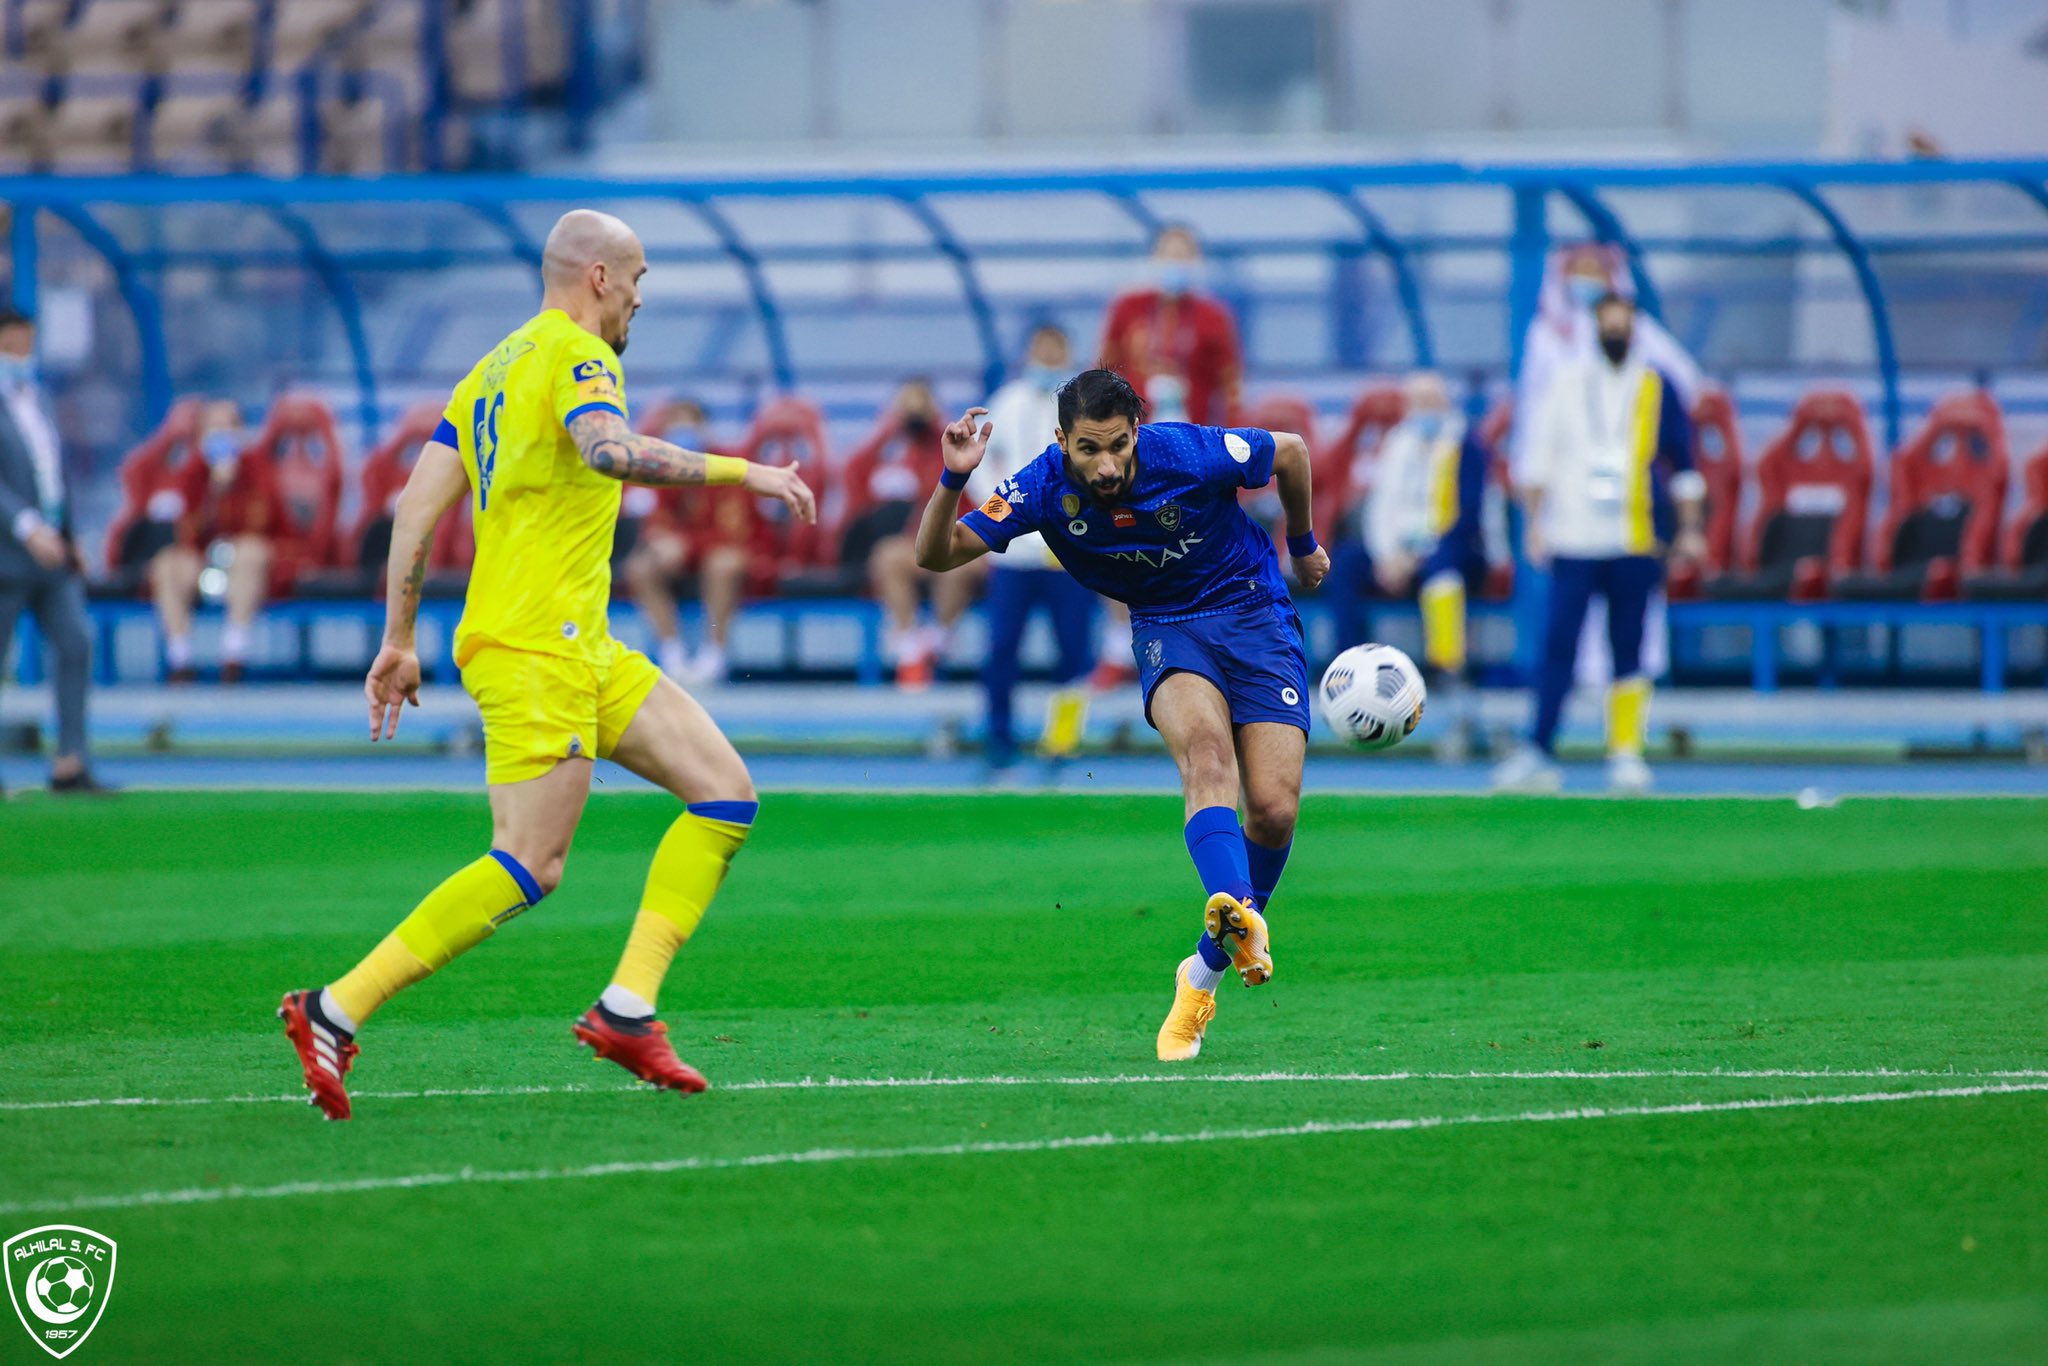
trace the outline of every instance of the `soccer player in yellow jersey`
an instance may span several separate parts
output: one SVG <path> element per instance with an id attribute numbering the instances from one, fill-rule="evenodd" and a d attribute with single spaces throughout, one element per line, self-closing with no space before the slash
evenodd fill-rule
<path id="1" fill-rule="evenodd" d="M 814 495 L 792 470 L 686 450 L 629 429 L 620 361 L 640 298 L 645 252 L 630 228 L 612 216 L 580 209 L 561 218 L 544 244 L 542 312 L 505 338 L 456 388 L 439 429 L 422 451 L 395 513 L 383 643 L 365 681 L 371 740 L 394 736 L 404 702 L 417 706 L 421 675 L 413 635 L 429 547 L 437 520 L 465 495 L 472 500 L 477 550 L 454 656 L 483 720 L 493 835 L 490 851 L 443 881 L 353 969 L 322 989 L 289 992 L 279 1009 L 314 1101 L 332 1120 L 350 1117 L 345 1078 L 358 1051 L 355 1033 L 388 999 L 473 947 L 555 888 L 586 801 L 595 758 L 608 758 L 673 793 L 687 805 L 656 848 L 634 925 L 612 982 L 573 1028 L 582 1043 L 660 1088 L 701 1091 L 707 1081 L 677 1058 L 654 1008 L 669 963 L 700 921 L 759 808 L 745 764 L 702 708 L 640 653 L 626 649 L 608 633 L 609 561 L 623 482 L 656 485 L 738 484 L 784 502 L 798 518 L 815 520 Z"/>

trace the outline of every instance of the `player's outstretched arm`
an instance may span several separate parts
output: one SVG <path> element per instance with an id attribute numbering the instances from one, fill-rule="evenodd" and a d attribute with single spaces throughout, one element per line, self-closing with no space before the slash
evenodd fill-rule
<path id="1" fill-rule="evenodd" d="M 987 553 L 990 546 L 956 517 L 961 489 L 983 458 L 994 426 L 980 422 L 988 410 L 976 406 L 944 430 L 942 447 L 945 473 L 922 514 L 915 540 L 916 562 L 927 571 L 942 572 L 957 568 Z"/>
<path id="2" fill-rule="evenodd" d="M 420 669 L 415 646 L 415 628 L 433 536 L 441 517 L 468 493 L 469 483 L 459 453 L 442 441 L 429 441 L 421 452 L 395 509 L 387 570 L 386 621 L 382 644 L 364 682 L 371 741 L 395 736 L 402 704 L 418 705 Z"/>
<path id="3" fill-rule="evenodd" d="M 1319 587 L 1329 570 L 1329 553 L 1315 542 L 1313 527 L 1313 493 L 1310 454 L 1306 441 L 1295 433 L 1275 432 L 1274 478 L 1285 515 L 1286 529 L 1295 576 L 1306 589 L 1313 590 Z"/>
<path id="4" fill-rule="evenodd" d="M 594 471 L 623 482 L 656 486 L 743 485 L 759 496 L 778 498 L 805 522 L 816 522 L 815 496 L 792 466 L 767 466 L 738 458 L 691 451 L 655 437 L 634 432 L 617 413 L 599 408 L 575 417 L 567 428 L 585 464 Z"/>

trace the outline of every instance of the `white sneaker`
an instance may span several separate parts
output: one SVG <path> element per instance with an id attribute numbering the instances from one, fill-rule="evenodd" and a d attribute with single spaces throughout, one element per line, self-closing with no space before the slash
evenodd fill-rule
<path id="1" fill-rule="evenodd" d="M 715 645 L 706 644 L 696 652 L 689 665 L 689 675 L 697 686 L 718 686 L 729 679 L 729 664 L 725 652 Z"/>
<path id="2" fill-rule="evenodd" d="M 1495 792 L 1554 795 L 1562 789 L 1564 776 L 1563 770 L 1541 750 L 1533 746 L 1525 746 L 1493 769 L 1492 786 Z"/>
<path id="3" fill-rule="evenodd" d="M 1653 773 L 1646 761 L 1638 754 L 1612 754 L 1606 763 L 1609 790 L 1620 794 L 1637 795 L 1649 792 L 1654 785 Z"/>
<path id="4" fill-rule="evenodd" d="M 670 677 L 679 681 L 685 680 L 689 673 L 689 665 L 681 637 L 673 637 L 657 642 L 657 661 L 662 671 Z"/>

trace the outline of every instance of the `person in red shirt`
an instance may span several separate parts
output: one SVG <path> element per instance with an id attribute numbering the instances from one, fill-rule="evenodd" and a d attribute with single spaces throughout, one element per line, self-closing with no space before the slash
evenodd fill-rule
<path id="1" fill-rule="evenodd" d="M 618 562 L 618 571 L 655 635 L 656 657 L 664 671 L 689 686 L 723 683 L 728 673 L 726 649 L 733 618 L 754 567 L 761 559 L 759 528 L 750 491 L 740 487 L 696 489 L 696 497 L 684 500 L 677 489 L 628 486 L 622 498 L 621 534 L 631 525 L 636 534 Z M 696 400 L 677 397 L 658 410 L 646 430 L 687 449 L 724 453 L 707 435 L 707 412 Z M 681 635 L 674 585 L 676 579 L 695 570 L 705 614 L 705 639 L 693 656 L 686 651 Z M 773 546 L 765 548 L 772 565 Z"/>
<path id="2" fill-rule="evenodd" d="M 1145 281 L 1117 295 L 1110 303 L 1099 352 L 1099 366 L 1122 373 L 1147 401 L 1147 421 L 1172 421 L 1224 427 L 1232 420 L 1240 398 L 1242 359 L 1235 318 L 1227 306 L 1205 291 L 1205 264 L 1199 240 L 1187 225 L 1169 224 L 1156 233 Z M 1091 684 L 1101 691 L 1134 680 L 1128 611 L 1112 601 L 1105 616 L 1104 638 Z"/>
<path id="3" fill-rule="evenodd" d="M 176 502 L 175 539 L 151 557 L 149 579 L 165 643 L 165 659 L 172 682 L 193 681 L 191 636 L 194 606 L 209 559 L 226 562 L 224 592 L 227 621 L 222 637 L 222 683 L 242 680 L 253 624 L 268 592 L 275 538 L 285 530 L 289 514 L 279 484 L 275 464 L 266 453 L 252 448 L 239 405 L 230 400 L 213 400 L 200 412 L 194 449 L 168 473 L 150 503 Z"/>
<path id="4" fill-rule="evenodd" d="M 944 425 L 928 382 L 916 378 L 904 384 L 870 438 L 847 458 L 841 478 L 846 498 L 839 539 L 839 562 L 847 567 L 862 566 L 889 619 L 883 645 L 900 687 L 916 691 L 930 685 L 953 630 L 987 575 L 934 575 L 917 567 L 912 539 L 927 491 L 936 483 L 942 466 L 940 439 Z M 929 583 L 935 622 L 919 624 L 920 588 Z"/>

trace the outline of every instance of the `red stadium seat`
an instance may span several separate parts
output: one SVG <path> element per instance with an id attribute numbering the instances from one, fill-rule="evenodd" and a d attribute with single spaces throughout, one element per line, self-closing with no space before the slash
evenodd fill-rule
<path id="1" fill-rule="evenodd" d="M 1262 429 L 1271 432 L 1288 432 L 1303 437 L 1312 453 L 1315 449 L 1316 410 L 1306 398 L 1293 394 L 1277 393 L 1266 395 L 1240 410 L 1233 420 L 1233 425 Z M 1284 515 L 1279 506 L 1276 489 L 1269 484 L 1266 488 L 1244 491 L 1241 496 L 1249 512 L 1267 527 L 1284 556 Z"/>
<path id="2" fill-rule="evenodd" d="M 1699 597 L 1704 580 L 1727 572 L 1733 560 L 1737 512 L 1741 503 L 1743 473 L 1740 434 L 1732 398 L 1724 391 L 1715 389 L 1702 392 L 1691 413 L 1694 425 L 1693 460 L 1706 485 L 1705 562 L 1673 564 L 1666 588 L 1673 601 Z"/>
<path id="3" fill-rule="evenodd" d="M 1976 600 L 2008 600 L 2048 602 L 2048 446 L 2044 446 L 2023 467 L 2024 502 L 2007 529 L 1998 566 L 1965 579 L 1963 596 Z"/>
<path id="4" fill-rule="evenodd" d="M 1507 453 L 1514 417 L 1514 405 L 1511 398 L 1503 397 L 1494 403 L 1482 419 L 1479 429 L 1479 438 L 1488 456 L 1488 497 L 1509 500 L 1512 495 L 1512 483 Z M 1505 538 L 1496 546 L 1489 537 L 1489 569 L 1479 597 L 1485 600 L 1504 601 L 1513 597 L 1515 566 Z M 1493 559 L 1492 554 L 1499 554 L 1503 558 Z"/>
<path id="5" fill-rule="evenodd" d="M 194 398 L 176 402 L 159 426 L 124 458 L 118 471 L 123 500 L 107 530 L 102 556 L 109 591 L 127 593 L 140 589 L 150 558 L 175 539 L 177 524 L 189 511 L 174 473 L 185 458 L 196 435 L 201 400 Z"/>
<path id="6" fill-rule="evenodd" d="M 272 591 L 275 595 L 289 591 L 299 576 L 307 571 L 330 568 L 338 563 L 339 541 L 338 528 L 345 462 L 333 414 L 323 401 L 310 395 L 284 395 L 273 402 L 263 427 L 243 458 L 263 460 L 273 468 L 281 515 L 272 533 L 275 545 Z"/>
<path id="7" fill-rule="evenodd" d="M 1809 393 L 1799 401 L 1786 428 L 1765 449 L 1755 469 L 1761 501 L 1741 542 L 1742 572 L 1725 575 L 1706 586 L 1710 597 L 1744 600 L 1792 599 L 1805 602 L 1827 596 L 1831 579 L 1855 572 L 1861 561 L 1873 466 L 1872 443 L 1863 409 L 1852 394 L 1826 390 Z"/>
<path id="8" fill-rule="evenodd" d="M 438 426 L 445 408 L 437 401 L 425 401 L 406 410 L 385 440 L 365 458 L 357 477 L 359 500 L 356 516 L 346 531 L 337 535 L 332 568 L 301 574 L 296 589 L 309 596 L 382 596 L 396 506 L 420 450 Z M 437 573 L 451 568 L 466 569 L 466 562 L 453 566 L 443 563 L 460 534 L 450 529 L 467 516 L 466 504 L 444 516 L 430 553 L 429 568 Z"/>
<path id="9" fill-rule="evenodd" d="M 741 513 L 762 557 L 753 585 L 763 592 L 794 577 L 825 569 L 829 547 L 821 525 L 796 521 L 779 501 L 761 499 L 735 489 L 719 491 L 719 499 L 706 499 L 702 513 L 731 535 L 739 530 Z M 737 454 L 756 463 L 798 465 L 814 491 L 822 514 L 833 484 L 824 416 L 814 403 L 793 395 L 773 399 L 757 412 Z"/>
<path id="10" fill-rule="evenodd" d="M 1992 566 L 2009 478 L 2009 461 L 2002 416 L 1990 394 L 1975 391 L 1947 396 L 1935 405 L 1922 429 L 1893 454 L 1888 472 L 1889 502 L 1874 548 L 1874 572 L 1845 579 L 1836 585 L 1839 595 L 1850 598 L 1952 600 L 1959 595 L 1961 578 Z"/>
<path id="11" fill-rule="evenodd" d="M 1402 419 L 1406 402 L 1397 386 L 1378 386 L 1365 390 L 1356 401 L 1339 436 L 1317 452 L 1314 461 L 1314 481 L 1317 492 L 1316 521 L 1334 539 L 1342 522 L 1368 490 L 1370 465 L 1388 431 Z"/>

